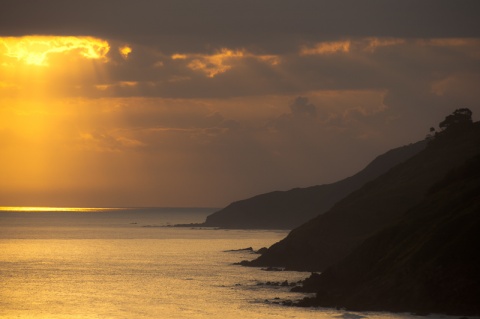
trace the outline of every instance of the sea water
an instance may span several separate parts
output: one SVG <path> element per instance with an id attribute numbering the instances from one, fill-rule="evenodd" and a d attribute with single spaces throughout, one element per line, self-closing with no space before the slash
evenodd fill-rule
<path id="1" fill-rule="evenodd" d="M 124 209 L 39 209 L 0 209 L 0 318 L 63 318 L 110 318 L 114 319 L 151 318 L 363 318 L 415 318 L 409 314 L 351 312 L 333 309 L 288 307 L 280 304 L 281 300 L 297 300 L 303 298 L 304 294 L 290 292 L 290 287 L 265 285 L 266 282 L 296 282 L 307 277 L 310 273 L 264 270 L 233 265 L 241 260 L 252 259 L 257 256 L 247 251 L 228 251 L 250 247 L 257 249 L 270 245 L 287 236 L 287 231 L 249 230 L 226 230 L 167 227 L 174 224 L 202 222 L 215 209 L 175 208 Z M 432 318 L 449 318 L 446 316 L 428 316 Z"/>

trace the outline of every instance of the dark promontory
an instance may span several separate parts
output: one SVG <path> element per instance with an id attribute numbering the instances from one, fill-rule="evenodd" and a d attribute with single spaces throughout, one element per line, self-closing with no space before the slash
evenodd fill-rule
<path id="1" fill-rule="evenodd" d="M 480 152 L 480 122 L 467 124 L 449 128 L 437 134 L 436 138 L 430 142 L 427 148 L 403 163 L 396 166 L 386 173 L 352 193 L 339 202 L 327 212 L 291 231 L 286 238 L 270 247 L 265 253 L 252 262 L 244 262 L 245 265 L 283 267 L 296 270 L 321 271 L 343 259 L 365 240 L 380 230 L 398 221 L 401 216 L 410 208 L 420 204 L 430 187 L 444 177 L 447 172 L 460 165 Z"/>
<path id="2" fill-rule="evenodd" d="M 468 160 L 464 165 L 449 172 L 443 180 L 431 187 L 426 197 L 417 205 L 408 211 L 398 222 L 369 238 L 343 261 L 329 268 L 320 275 L 313 275 L 304 283 L 304 291 L 316 292 L 316 298 L 306 299 L 300 304 L 310 305 L 347 308 L 351 310 L 372 310 L 407 311 L 419 313 L 439 312 L 455 315 L 476 315 L 480 314 L 480 230 L 480 155 Z"/>
<path id="3" fill-rule="evenodd" d="M 415 143 L 394 149 L 379 156 L 361 171 L 355 175 L 334 183 L 303 188 L 297 188 L 287 191 L 277 191 L 263 194 L 233 203 L 222 209 L 208 216 L 205 223 L 196 226 L 244 229 L 292 229 L 325 212 L 329 209 L 338 201 L 355 190 L 384 173 L 394 166 L 410 158 L 425 148 L 425 141 Z"/>

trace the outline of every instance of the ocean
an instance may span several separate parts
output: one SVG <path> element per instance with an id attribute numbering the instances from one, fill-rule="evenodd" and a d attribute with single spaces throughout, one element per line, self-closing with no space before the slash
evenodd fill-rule
<path id="1" fill-rule="evenodd" d="M 255 230 L 228 230 L 168 227 L 177 224 L 201 222 L 216 209 L 202 208 L 56 209 L 48 208 L 1 208 L 0 213 L 0 318 L 36 318 L 40 319 L 107 318 L 115 319 L 154 318 L 333 318 L 355 319 L 362 318 L 418 318 L 410 314 L 370 313 L 318 308 L 300 308 L 281 305 L 281 300 L 297 300 L 303 298 L 304 294 L 290 292 L 290 287 L 266 285 L 267 282 L 296 282 L 307 277 L 309 272 L 270 271 L 233 265 L 241 260 L 252 259 L 257 255 L 247 251 L 228 251 L 252 247 L 256 249 L 269 246 L 285 237 L 287 231 Z M 428 318 L 458 318 L 431 314 Z"/>

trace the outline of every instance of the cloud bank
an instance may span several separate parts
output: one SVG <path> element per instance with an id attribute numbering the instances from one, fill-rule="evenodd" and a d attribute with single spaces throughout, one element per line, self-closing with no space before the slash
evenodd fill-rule
<path id="1" fill-rule="evenodd" d="M 179 1 L 35 1 L 17 0 L 0 3 L 0 154 L 3 158 L 0 200 L 9 205 L 53 205 L 132 206 L 222 206 L 231 201 L 268 191 L 332 182 L 355 173 L 382 151 L 421 139 L 448 114 L 458 107 L 469 107 L 477 120 L 480 111 L 478 86 L 480 82 L 480 23 L 476 16 L 478 1 L 385 1 L 380 3 L 376 1 Z"/>

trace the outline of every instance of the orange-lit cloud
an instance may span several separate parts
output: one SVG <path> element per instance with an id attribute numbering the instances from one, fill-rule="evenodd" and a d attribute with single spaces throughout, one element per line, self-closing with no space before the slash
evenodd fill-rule
<path id="1" fill-rule="evenodd" d="M 170 57 L 174 60 L 183 60 L 187 59 L 187 55 L 185 54 L 174 54 Z"/>
<path id="2" fill-rule="evenodd" d="M 475 44 L 480 44 L 480 40 L 478 39 L 466 38 L 444 38 L 440 39 L 425 39 L 419 40 L 416 42 L 423 45 L 432 46 L 437 46 L 452 47 L 465 46 Z"/>
<path id="3" fill-rule="evenodd" d="M 459 52 L 465 52 L 467 55 L 476 59 L 480 59 L 480 39 L 472 38 L 445 38 L 443 39 L 425 39 L 417 40 L 416 43 L 421 46 L 435 48 L 435 47 L 442 48 L 450 50 L 455 50 Z"/>
<path id="4" fill-rule="evenodd" d="M 89 59 L 106 59 L 106 56 L 110 49 L 108 42 L 97 38 L 91 37 L 57 36 L 26 36 L 22 37 L 0 37 L 0 55 L 4 58 L 11 58 L 23 63 L 31 65 L 46 66 L 49 64 L 48 59 L 50 55 L 57 53 L 74 52 L 83 57 Z"/>
<path id="5" fill-rule="evenodd" d="M 189 60 L 187 66 L 192 70 L 203 72 L 207 77 L 212 78 L 219 74 L 226 72 L 231 69 L 236 62 L 246 58 L 252 58 L 272 65 L 276 65 L 280 63 L 279 57 L 272 55 L 256 55 L 244 50 L 234 50 L 224 48 L 213 54 L 175 54 L 170 57 L 174 60 Z"/>
<path id="6" fill-rule="evenodd" d="M 222 49 L 218 53 L 211 55 L 196 56 L 188 63 L 188 67 L 193 70 L 197 70 L 205 73 L 207 76 L 212 78 L 218 74 L 223 73 L 227 71 L 232 68 L 230 62 L 236 59 L 244 57 L 244 52 L 240 50 L 235 51 L 227 49 Z"/>
<path id="7" fill-rule="evenodd" d="M 134 87 L 138 85 L 138 82 L 134 81 L 120 81 L 119 84 L 121 87 Z"/>
<path id="8" fill-rule="evenodd" d="M 406 39 L 392 38 L 370 38 L 366 39 L 366 45 L 364 46 L 364 50 L 366 51 L 373 52 L 378 48 L 399 45 L 406 43 Z"/>
<path id="9" fill-rule="evenodd" d="M 353 51 L 364 51 L 372 53 L 379 48 L 399 45 L 407 43 L 405 39 L 395 38 L 382 38 L 368 37 L 370 38 L 350 39 L 339 41 L 319 42 L 312 46 L 303 46 L 300 50 L 300 56 L 315 55 L 328 55 L 344 53 L 349 53 Z"/>
<path id="10" fill-rule="evenodd" d="M 132 52 L 132 48 L 130 46 L 126 45 L 123 46 L 118 48 L 119 52 L 124 59 L 127 59 L 129 55 Z"/>
<path id="11" fill-rule="evenodd" d="M 336 53 L 347 53 L 350 51 L 351 41 L 335 41 L 333 42 L 324 42 L 318 43 L 313 47 L 303 47 L 300 52 L 300 55 L 326 55 Z"/>

